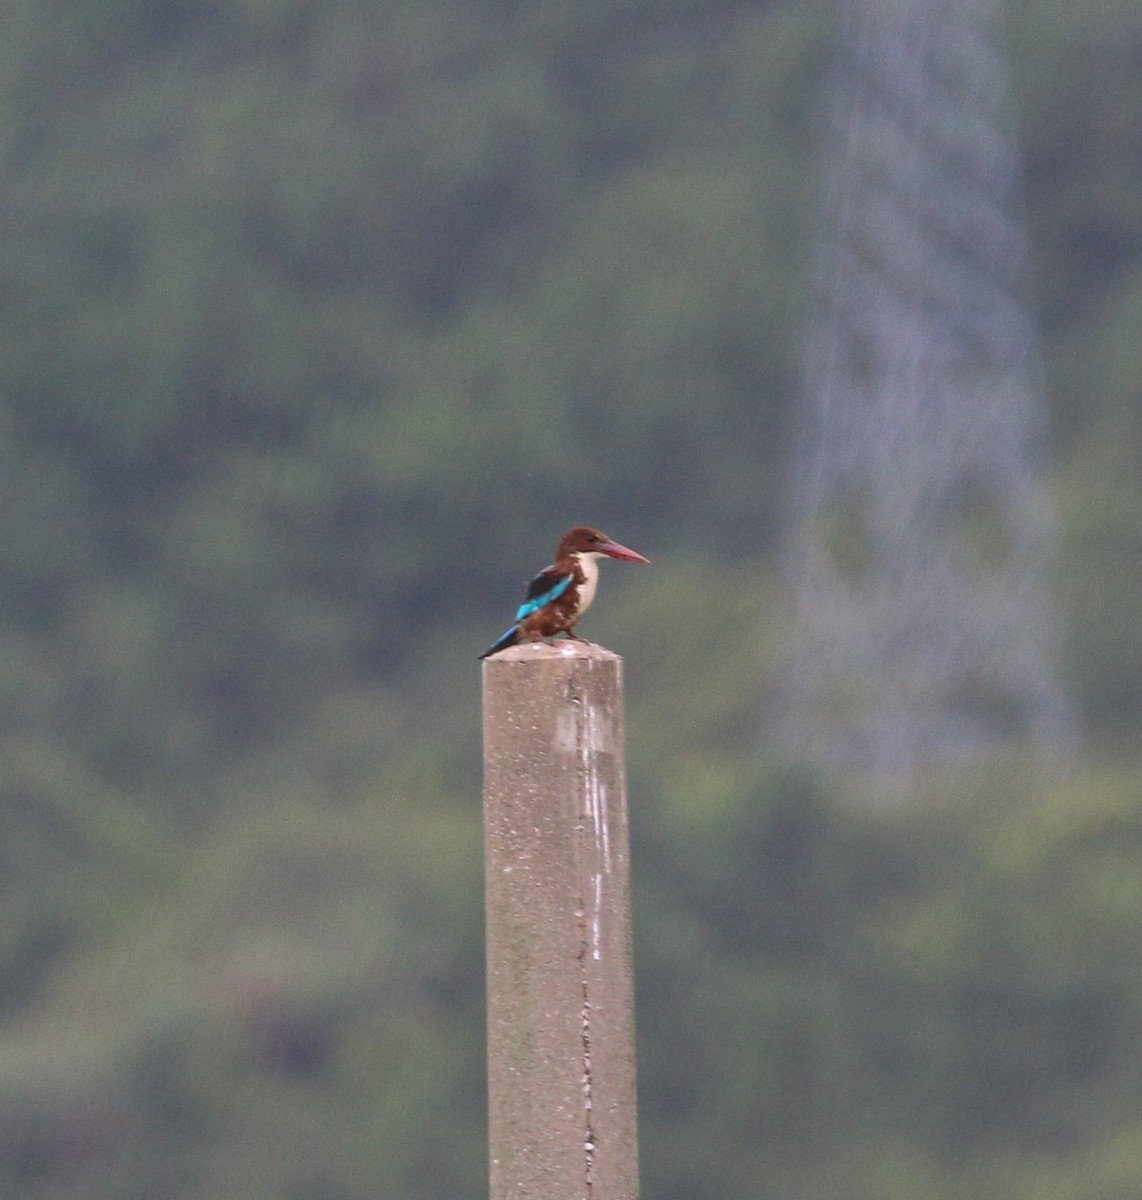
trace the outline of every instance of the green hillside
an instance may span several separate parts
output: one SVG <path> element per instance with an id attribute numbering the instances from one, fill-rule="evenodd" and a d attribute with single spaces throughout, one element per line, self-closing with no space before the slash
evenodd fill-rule
<path id="1" fill-rule="evenodd" d="M 563 527 L 587 520 L 649 555 L 653 568 L 609 570 L 582 632 L 627 657 L 644 1195 L 663 1200 L 1134 1200 L 1142 1183 L 1142 772 L 1136 732 L 1142 711 L 1142 20 L 1132 3 L 1014 3 L 1009 37 L 1025 156 L 1027 212 L 1054 437 L 1052 483 L 1061 523 L 1054 584 L 1068 636 L 1059 661 L 1089 729 L 1090 760 L 1061 778 L 1021 753 L 921 780 L 914 805 L 868 811 L 839 786 L 782 765 L 763 740 L 790 613 L 774 564 L 788 493 L 832 7 L 812 2 L 551 4 L 262 0 L 4 0 L 0 72 L 0 490 L 0 1196 L 34 1200 L 472 1200 L 485 1194 L 479 664 Z"/>

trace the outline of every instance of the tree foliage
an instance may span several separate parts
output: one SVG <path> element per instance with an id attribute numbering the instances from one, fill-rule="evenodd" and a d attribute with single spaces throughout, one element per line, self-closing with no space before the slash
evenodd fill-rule
<path id="1" fill-rule="evenodd" d="M 1129 739 L 1142 703 L 1139 295 L 1142 218 L 1136 175 L 1142 32 L 1128 5 L 1014 5 L 1012 27 L 1063 517 L 1057 589 L 1072 633 L 1067 669 L 1093 729 L 1091 770 L 1060 781 L 1017 761 L 926 781 L 915 807 L 864 809 L 834 785 L 758 757 L 782 644 L 785 601 L 768 561 L 780 532 L 815 181 L 814 152 L 831 10 L 814 2 L 519 5 L 506 0 L 419 4 L 7 0 L 0 63 L 0 498 L 0 1193 L 31 1197 L 459 1198 L 484 1194 L 477 687 L 474 661 L 565 524 L 589 519 L 649 553 L 655 569 L 612 581 L 586 632 L 628 651 L 644 1166 L 647 1194 L 667 1200 L 756 1197 L 1104 1200 L 1138 1193 L 1139 1020 L 1137 755 Z"/>

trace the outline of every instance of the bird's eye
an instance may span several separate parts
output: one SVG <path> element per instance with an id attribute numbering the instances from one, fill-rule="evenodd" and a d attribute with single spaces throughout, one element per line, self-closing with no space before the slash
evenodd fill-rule
<path id="1" fill-rule="evenodd" d="M 588 541 L 595 543 L 600 541 L 601 539 L 598 535 L 594 534 L 588 535 Z"/>

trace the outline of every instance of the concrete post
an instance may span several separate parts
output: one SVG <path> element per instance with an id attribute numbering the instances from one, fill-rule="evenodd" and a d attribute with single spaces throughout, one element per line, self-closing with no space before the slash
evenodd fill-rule
<path id="1" fill-rule="evenodd" d="M 625 775 L 622 658 L 600 647 L 575 642 L 516 646 L 485 661 L 483 668 L 489 1103 L 491 1200 L 636 1200 L 638 1187 L 628 828 Z"/>

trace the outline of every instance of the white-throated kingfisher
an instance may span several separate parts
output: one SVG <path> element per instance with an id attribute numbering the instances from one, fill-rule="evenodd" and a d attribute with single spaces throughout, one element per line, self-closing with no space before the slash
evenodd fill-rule
<path id="1" fill-rule="evenodd" d="M 486 658 L 523 640 L 548 640 L 562 632 L 573 640 L 584 641 L 574 631 L 576 624 L 594 599 L 598 578 L 598 559 L 604 556 L 627 561 L 649 563 L 648 559 L 592 528 L 577 525 L 562 536 L 558 546 L 555 560 L 531 580 L 527 587 L 525 599 L 516 613 L 515 622 L 496 643 L 479 657 Z"/>

